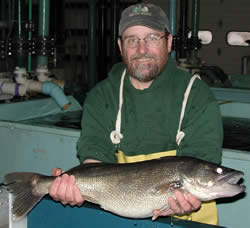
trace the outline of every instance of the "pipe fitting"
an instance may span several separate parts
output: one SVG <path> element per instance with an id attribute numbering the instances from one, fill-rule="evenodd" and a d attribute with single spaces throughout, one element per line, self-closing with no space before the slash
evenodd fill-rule
<path id="1" fill-rule="evenodd" d="M 16 82 L 20 84 L 25 84 L 25 83 L 27 80 L 27 72 L 25 68 L 16 67 L 14 71 L 15 77 Z"/>
<path id="2" fill-rule="evenodd" d="M 42 92 L 45 94 L 50 95 L 61 108 L 63 110 L 67 109 L 71 104 L 67 97 L 65 95 L 61 87 L 56 84 L 52 82 L 44 82 L 42 85 Z"/>
<path id="3" fill-rule="evenodd" d="M 38 67 L 37 67 L 36 71 L 38 80 L 42 82 L 44 82 L 48 80 L 48 76 L 49 72 L 47 67 L 45 66 L 40 66 Z"/>
<path id="4" fill-rule="evenodd" d="M 27 80 L 26 84 L 25 85 L 27 89 L 27 92 L 33 92 L 42 93 L 42 86 L 43 82 L 32 80 Z"/>
<path id="5" fill-rule="evenodd" d="M 2 82 L 0 85 L 0 94 L 9 94 L 15 96 L 24 96 L 26 93 L 26 86 L 18 83 L 6 82 Z"/>

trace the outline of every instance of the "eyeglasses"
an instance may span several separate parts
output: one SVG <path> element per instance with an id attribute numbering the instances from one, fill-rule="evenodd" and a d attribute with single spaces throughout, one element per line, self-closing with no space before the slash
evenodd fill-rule
<path id="1" fill-rule="evenodd" d="M 130 48 L 134 48 L 138 47 L 139 42 L 140 40 L 144 40 L 146 46 L 151 47 L 158 47 L 162 38 L 167 37 L 167 35 L 166 34 L 162 36 L 158 36 L 153 34 L 151 34 L 141 39 L 135 36 L 129 37 L 126 38 L 122 40 L 124 43 L 126 47 Z"/>

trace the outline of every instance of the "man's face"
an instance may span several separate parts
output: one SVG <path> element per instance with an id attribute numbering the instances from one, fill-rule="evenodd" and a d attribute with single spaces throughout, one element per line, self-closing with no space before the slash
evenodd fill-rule
<path id="1" fill-rule="evenodd" d="M 172 40 L 172 36 L 164 37 L 160 39 L 157 46 L 151 46 L 146 44 L 144 38 L 150 35 L 155 35 L 161 37 L 165 35 L 165 31 L 157 31 L 144 26 L 133 26 L 125 30 L 122 34 L 122 38 L 118 39 L 118 43 L 123 60 L 127 68 L 127 70 L 130 76 L 142 82 L 147 82 L 151 81 L 157 77 L 162 71 L 168 59 L 168 55 L 171 50 Z M 136 47 L 129 47 L 125 40 L 132 37 L 135 37 L 141 39 Z"/>

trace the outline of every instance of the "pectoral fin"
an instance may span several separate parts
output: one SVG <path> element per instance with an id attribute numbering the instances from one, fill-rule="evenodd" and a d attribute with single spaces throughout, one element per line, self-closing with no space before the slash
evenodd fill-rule
<path id="1" fill-rule="evenodd" d="M 152 213 L 154 214 L 152 218 L 152 221 L 156 220 L 160 215 L 161 217 L 161 214 L 165 211 L 169 210 L 170 208 L 171 207 L 167 206 L 162 208 L 156 213 Z"/>
<path id="2" fill-rule="evenodd" d="M 93 198 L 92 198 L 88 196 L 83 195 L 84 200 L 88 201 L 95 204 L 99 204 L 99 202 Z"/>
<path id="3" fill-rule="evenodd" d="M 172 182 L 169 183 L 166 183 L 159 185 L 155 187 L 156 193 L 161 194 L 166 194 L 167 192 L 171 192 L 176 190 L 182 188 L 183 184 L 184 183 L 180 180 Z"/>

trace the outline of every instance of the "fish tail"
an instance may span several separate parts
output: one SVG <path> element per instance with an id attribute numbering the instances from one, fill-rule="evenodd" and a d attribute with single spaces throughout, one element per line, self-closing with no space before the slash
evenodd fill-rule
<path id="1" fill-rule="evenodd" d="M 15 220 L 16 219 L 20 219 L 25 216 L 26 216 L 29 211 L 42 199 L 44 195 L 48 193 L 48 191 L 46 192 L 38 191 L 38 184 L 39 180 L 43 175 L 38 174 L 34 173 L 22 172 L 18 172 L 14 173 L 10 173 L 4 176 L 4 182 L 5 186 L 10 193 L 13 193 L 14 197 L 14 201 L 12 207 L 12 212 Z"/>

